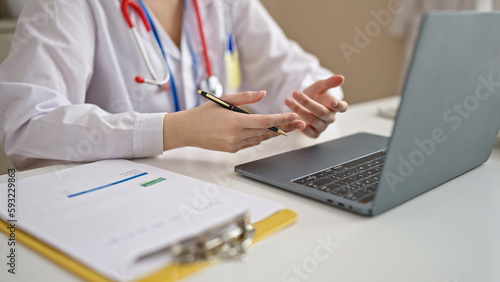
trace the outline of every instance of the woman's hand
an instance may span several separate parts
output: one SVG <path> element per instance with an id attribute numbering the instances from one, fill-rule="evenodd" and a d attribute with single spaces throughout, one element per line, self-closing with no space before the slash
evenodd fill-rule
<path id="1" fill-rule="evenodd" d="M 242 149 L 254 146 L 259 144 L 263 141 L 280 135 L 268 129 L 270 127 L 275 126 L 284 131 L 289 132 L 298 129 L 303 129 L 307 126 L 303 121 L 299 120 L 299 116 L 294 113 L 270 114 L 266 115 L 250 114 L 244 114 L 228 110 L 212 102 L 208 102 L 196 108 L 174 113 L 166 114 L 164 120 L 164 150 L 188 146 L 198 147 L 206 149 L 228 152 L 236 152 Z M 265 91 L 259 91 L 257 92 L 246 92 L 223 96 L 222 99 L 236 106 L 255 103 L 263 99 L 265 95 Z"/>
<path id="2" fill-rule="evenodd" d="M 344 101 L 339 100 L 328 93 L 328 90 L 340 86 L 344 81 L 344 77 L 340 75 L 335 75 L 327 79 L 318 81 L 302 92 L 298 91 L 293 92 L 293 98 L 286 98 L 285 103 L 291 110 L 299 115 L 300 119 L 306 123 L 306 127 L 302 130 L 307 136 L 316 138 L 326 129 L 328 125 L 334 122 L 337 112 L 345 112 L 348 108 L 348 104 Z"/>

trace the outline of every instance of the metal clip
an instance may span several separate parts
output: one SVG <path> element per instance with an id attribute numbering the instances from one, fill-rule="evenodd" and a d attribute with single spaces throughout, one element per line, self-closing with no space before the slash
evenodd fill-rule
<path id="1" fill-rule="evenodd" d="M 248 249 L 252 242 L 255 235 L 255 230 L 251 223 L 249 213 L 240 216 L 234 221 L 230 223 L 214 227 L 207 231 L 203 234 L 196 237 L 188 239 L 182 242 L 172 245 L 171 250 L 175 262 L 181 264 L 201 261 L 218 259 L 231 260 L 237 260 L 244 261 L 248 259 Z"/>

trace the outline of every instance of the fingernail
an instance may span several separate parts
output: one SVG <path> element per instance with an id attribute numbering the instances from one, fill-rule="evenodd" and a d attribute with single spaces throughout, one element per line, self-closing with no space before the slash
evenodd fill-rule
<path id="1" fill-rule="evenodd" d="M 293 93 L 293 97 L 296 99 L 300 99 L 302 97 L 302 93 L 298 91 L 296 91 Z"/>
<path id="2" fill-rule="evenodd" d="M 332 107 L 336 108 L 337 107 L 339 106 L 339 102 L 336 100 L 337 101 L 333 102 Z"/>
<path id="3" fill-rule="evenodd" d="M 292 122 L 298 119 L 298 116 L 295 114 L 294 114 L 289 117 L 289 121 Z"/>

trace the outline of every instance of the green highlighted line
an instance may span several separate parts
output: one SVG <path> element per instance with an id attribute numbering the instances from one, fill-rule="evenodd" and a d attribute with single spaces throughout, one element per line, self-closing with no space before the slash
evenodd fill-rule
<path id="1" fill-rule="evenodd" d="M 166 180 L 166 178 L 161 177 L 141 184 L 139 184 L 143 187 L 148 187 L 158 183 Z"/>

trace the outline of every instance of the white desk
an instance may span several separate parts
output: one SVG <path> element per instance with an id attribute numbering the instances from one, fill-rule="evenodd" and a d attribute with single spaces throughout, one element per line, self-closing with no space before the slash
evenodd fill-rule
<path id="1" fill-rule="evenodd" d="M 245 263 L 223 262 L 188 277 L 187 281 L 386 281 L 434 281 L 438 282 L 487 281 L 500 281 L 500 141 L 496 145 L 491 157 L 487 163 L 476 169 L 379 216 L 372 218 L 363 217 L 245 178 L 234 173 L 232 167 L 236 164 L 362 131 L 390 136 L 393 121 L 376 115 L 378 107 L 398 103 L 395 97 L 352 106 L 348 113 L 338 116 L 338 122 L 316 141 L 294 133 L 288 138 L 282 137 L 273 139 L 256 148 L 251 148 L 232 155 L 192 148 L 185 148 L 168 152 L 160 157 L 136 161 L 160 167 L 203 180 L 282 203 L 299 214 L 299 221 L 294 225 L 252 246 L 250 260 Z M 0 259 L 0 281 L 79 281 L 75 277 L 31 250 L 18 245 L 18 274 L 7 276 L 5 258 Z M 46 172 L 47 168 L 20 173 L 21 178 Z M 0 235 L 0 252 L 4 258 L 6 247 L 5 235 Z M 333 243 L 329 249 L 323 249 L 321 241 Z"/>

